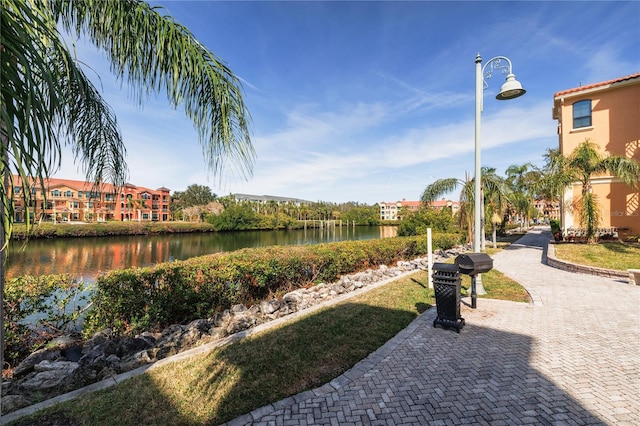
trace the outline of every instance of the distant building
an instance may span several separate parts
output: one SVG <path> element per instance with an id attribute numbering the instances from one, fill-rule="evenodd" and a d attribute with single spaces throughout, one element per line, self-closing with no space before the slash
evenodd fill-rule
<path id="1" fill-rule="evenodd" d="M 560 216 L 560 203 L 557 201 L 552 201 L 544 199 L 534 199 L 534 207 L 538 212 L 540 216 L 547 218 L 551 220 L 559 220 Z"/>
<path id="2" fill-rule="evenodd" d="M 559 150 L 562 155 L 570 155 L 575 148 L 586 139 L 590 139 L 600 147 L 600 153 L 605 156 L 610 155 L 624 156 L 640 161 L 640 72 L 612 80 L 561 91 L 554 94 L 553 118 L 558 121 Z M 627 228 L 635 235 L 640 234 L 640 185 L 635 189 L 612 176 L 603 174 L 592 179 L 592 191 L 597 196 L 600 207 L 601 227 Z M 571 208 L 581 195 L 582 187 L 577 181 L 565 193 L 560 205 L 562 228 L 579 227 L 578 209 Z"/>
<path id="3" fill-rule="evenodd" d="M 404 199 L 402 201 L 390 202 L 383 202 L 379 203 L 380 217 L 381 220 L 402 220 L 402 211 L 410 212 L 414 212 L 419 210 L 421 206 L 421 201 L 408 201 Z M 440 209 L 446 207 L 452 208 L 452 214 L 455 214 L 459 209 L 459 203 L 451 200 L 447 200 L 443 198 L 442 200 L 438 200 L 431 203 L 429 207 Z"/>
<path id="4" fill-rule="evenodd" d="M 256 195 L 235 193 L 230 195 L 238 202 L 253 202 L 263 204 L 273 201 L 280 204 L 289 203 L 293 204 L 297 206 L 307 204 L 311 204 L 310 201 L 294 198 L 274 196 L 264 195 Z"/>
<path id="5" fill-rule="evenodd" d="M 162 187 L 155 190 L 126 183 L 123 187 L 117 189 L 111 184 L 103 184 L 98 188 L 94 188 L 92 183 L 82 181 L 54 178 L 44 179 L 44 189 L 40 185 L 40 181 L 34 180 L 31 184 L 31 192 L 28 209 L 31 219 L 36 221 L 43 220 L 57 222 L 68 222 L 75 221 L 84 222 L 107 221 L 111 220 L 120 221 L 168 221 L 170 217 L 170 190 Z M 15 222 L 24 222 L 26 211 L 22 194 L 22 180 L 14 174 L 13 179 L 12 197 L 15 208 Z"/>

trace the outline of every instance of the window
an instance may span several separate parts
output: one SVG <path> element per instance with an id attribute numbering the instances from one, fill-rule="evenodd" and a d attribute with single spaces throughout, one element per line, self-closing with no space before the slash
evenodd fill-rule
<path id="1" fill-rule="evenodd" d="M 73 192 L 69 190 L 68 190 L 64 192 L 64 196 L 67 197 L 73 197 Z"/>
<path id="2" fill-rule="evenodd" d="M 591 100 L 583 100 L 577 102 L 573 104 L 573 129 L 592 126 L 592 115 Z"/>
<path id="3" fill-rule="evenodd" d="M 84 192 L 80 191 L 78 193 L 78 198 L 82 198 L 83 197 L 83 193 Z"/>

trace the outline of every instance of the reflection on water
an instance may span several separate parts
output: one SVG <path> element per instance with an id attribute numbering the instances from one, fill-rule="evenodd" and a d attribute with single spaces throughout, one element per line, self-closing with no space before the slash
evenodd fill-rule
<path id="1" fill-rule="evenodd" d="M 182 260 L 207 254 L 230 251 L 250 247 L 261 247 L 273 245 L 299 245 L 341 241 L 395 237 L 397 227 L 361 226 L 355 227 L 337 226 L 330 227 L 285 231 L 251 231 L 220 233 L 176 234 L 164 235 L 38 240 L 31 240 L 24 248 L 22 242 L 12 242 L 9 248 L 9 256 L 7 274 L 9 278 L 24 275 L 42 275 L 58 273 L 71 273 L 87 281 L 93 281 L 99 273 L 114 269 L 149 266 L 158 263 L 174 260 Z"/>

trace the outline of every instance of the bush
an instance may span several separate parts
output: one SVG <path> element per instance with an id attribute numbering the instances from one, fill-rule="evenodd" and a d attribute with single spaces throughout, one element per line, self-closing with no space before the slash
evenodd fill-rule
<path id="1" fill-rule="evenodd" d="M 274 246 L 262 248 L 245 249 L 156 265 L 151 268 L 137 268 L 113 271 L 98 278 L 95 292 L 92 297 L 93 308 L 89 313 L 85 322 L 85 332 L 89 334 L 105 328 L 112 328 L 116 333 L 127 334 L 149 329 L 159 329 L 175 323 L 185 323 L 198 318 L 205 318 L 229 308 L 235 304 L 251 304 L 273 295 L 321 282 L 334 282 L 342 275 L 363 270 L 383 264 L 391 264 L 403 259 L 411 259 L 427 253 L 426 237 L 398 237 L 375 240 L 351 241 L 305 246 Z M 445 249 L 456 245 L 462 240 L 459 234 L 439 234 L 434 237 L 434 247 Z"/>
<path id="2" fill-rule="evenodd" d="M 80 317 L 89 296 L 85 291 L 85 284 L 77 282 L 69 273 L 60 275 L 34 276 L 22 276 L 17 278 L 9 279 L 5 285 L 3 305 L 4 309 L 5 361 L 12 365 L 17 361 L 29 354 L 50 339 L 68 330 L 77 328 L 76 322 Z M 33 320 L 27 321 L 30 316 Z"/>
<path id="3" fill-rule="evenodd" d="M 439 211 L 429 208 L 423 208 L 418 211 L 410 213 L 406 218 L 401 221 L 398 230 L 398 236 L 425 235 L 428 228 L 432 228 L 434 232 L 452 232 L 456 229 L 453 217 L 449 209 L 443 209 Z"/>
<path id="4" fill-rule="evenodd" d="M 555 240 L 558 241 L 562 240 L 562 231 L 561 229 L 559 220 L 553 219 L 551 221 L 550 219 L 550 224 L 552 235 L 553 235 Z"/>
<path id="5" fill-rule="evenodd" d="M 25 224 L 15 224 L 12 235 L 12 239 L 21 240 L 28 238 L 79 237 L 111 236 L 118 235 L 141 235 L 175 233 L 200 232 L 210 232 L 214 231 L 213 225 L 206 223 L 168 222 L 123 222 L 114 221 L 109 222 L 78 224 L 56 224 L 46 223 L 33 225 L 28 233 Z"/>

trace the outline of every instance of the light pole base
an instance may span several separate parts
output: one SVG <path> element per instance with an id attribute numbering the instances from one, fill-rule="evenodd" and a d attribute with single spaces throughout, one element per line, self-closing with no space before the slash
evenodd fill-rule
<path id="1" fill-rule="evenodd" d="M 476 279 L 476 294 L 479 295 L 486 295 L 486 292 L 483 286 L 482 279 L 482 274 L 477 274 Z"/>

